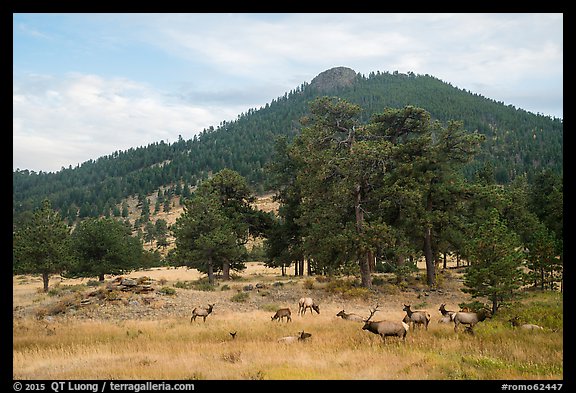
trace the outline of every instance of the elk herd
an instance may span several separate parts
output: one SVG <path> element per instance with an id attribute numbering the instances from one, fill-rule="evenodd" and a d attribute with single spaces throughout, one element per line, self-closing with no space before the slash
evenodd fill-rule
<path id="1" fill-rule="evenodd" d="M 374 308 L 369 310 L 371 314 L 366 318 L 354 313 L 347 313 L 343 308 L 335 317 L 340 317 L 344 320 L 364 323 L 362 329 L 380 336 L 384 341 L 391 336 L 400 338 L 404 341 L 409 330 L 423 327 L 426 331 L 431 320 L 431 314 L 426 310 L 412 310 L 411 304 L 403 304 L 402 310 L 406 313 L 402 321 L 384 319 L 376 321 L 372 320 L 376 312 L 380 311 L 378 303 Z M 487 318 L 491 318 L 491 313 L 485 309 L 475 312 L 466 308 L 458 311 L 446 310 L 444 302 L 438 309 L 441 315 L 438 324 L 454 323 L 454 332 L 458 332 L 459 325 L 463 325 L 465 333 L 474 334 L 473 328 L 478 323 L 483 321 Z M 311 297 L 301 297 L 298 303 L 298 315 L 303 317 L 309 308 L 311 314 L 315 313 L 320 314 L 320 307 Z M 215 304 L 209 304 L 205 307 L 195 307 L 192 311 L 191 323 L 195 321 L 197 317 L 203 317 L 203 323 L 212 312 Z M 285 318 L 287 323 L 292 322 L 291 311 L 290 307 L 280 308 L 271 317 L 271 321 L 281 322 Z M 302 330 L 298 335 L 278 338 L 278 342 L 287 344 L 304 341 L 313 335 Z M 528 330 L 544 330 L 540 326 L 532 324 L 521 324 L 518 316 L 509 320 L 513 327 Z M 237 332 L 230 332 L 231 338 L 235 339 Z"/>

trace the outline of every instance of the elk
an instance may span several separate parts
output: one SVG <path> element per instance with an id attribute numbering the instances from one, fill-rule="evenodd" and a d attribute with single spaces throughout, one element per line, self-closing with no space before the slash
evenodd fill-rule
<path id="1" fill-rule="evenodd" d="M 404 304 L 403 311 L 405 311 L 412 324 L 413 330 L 417 324 L 419 325 L 424 324 L 427 331 L 429 322 L 431 318 L 430 314 L 427 311 L 423 310 L 416 311 L 412 311 L 409 305 Z"/>
<path id="2" fill-rule="evenodd" d="M 370 321 L 373 316 L 378 310 L 378 304 L 373 310 L 370 310 L 370 316 L 366 319 L 362 330 L 367 330 L 372 333 L 380 335 L 384 342 L 387 336 L 394 336 L 401 337 L 404 342 L 407 333 L 409 329 L 409 325 L 403 322 L 391 321 L 386 320 L 376 321 Z"/>
<path id="3" fill-rule="evenodd" d="M 273 321 L 275 320 L 282 321 L 284 317 L 286 317 L 286 321 L 289 322 L 291 321 L 291 312 L 290 308 L 281 308 L 276 311 L 275 315 L 271 317 L 272 322 Z"/>
<path id="4" fill-rule="evenodd" d="M 312 336 L 312 334 L 303 332 L 300 332 L 298 336 L 289 336 L 278 339 L 278 342 L 281 343 L 290 344 L 299 341 L 303 341 Z"/>
<path id="5" fill-rule="evenodd" d="M 520 318 L 517 316 L 513 317 L 509 321 L 512 325 L 514 328 L 519 327 L 520 329 L 527 330 L 544 330 L 544 328 L 538 325 L 532 324 L 523 324 L 520 322 Z"/>
<path id="6" fill-rule="evenodd" d="M 454 316 L 456 312 L 454 311 L 447 310 L 445 309 L 445 305 L 443 302 L 440 306 L 439 310 L 442 314 L 442 318 L 437 322 L 440 323 L 449 323 L 453 321 Z"/>
<path id="7" fill-rule="evenodd" d="M 312 311 L 313 310 L 320 314 L 319 306 L 314 302 L 312 298 L 308 297 L 304 297 L 299 299 L 299 306 L 298 315 L 299 315 L 303 316 L 308 308 L 310 309 L 310 313 L 313 314 Z"/>
<path id="8" fill-rule="evenodd" d="M 478 312 L 462 312 L 460 311 L 455 314 L 453 320 L 455 325 L 454 327 L 454 331 L 457 332 L 458 326 L 459 324 L 468 325 L 472 329 L 477 323 L 485 320 L 485 319 L 490 317 L 489 311 L 483 309 Z"/>
<path id="9" fill-rule="evenodd" d="M 189 322 L 195 321 L 196 317 L 203 317 L 203 321 L 205 322 L 208 315 L 212 313 L 213 308 L 215 304 L 208 304 L 208 307 L 197 307 L 193 309 L 192 314 L 191 321 Z"/>
<path id="10" fill-rule="evenodd" d="M 345 320 L 363 322 L 364 320 L 364 318 L 357 314 L 351 313 L 346 313 L 344 309 L 335 315 L 338 317 L 340 317 Z"/>

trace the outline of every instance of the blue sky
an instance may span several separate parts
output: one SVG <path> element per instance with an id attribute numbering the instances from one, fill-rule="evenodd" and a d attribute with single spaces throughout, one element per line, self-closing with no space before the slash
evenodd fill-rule
<path id="1" fill-rule="evenodd" d="M 518 108 L 563 119 L 563 14 L 385 14 L 339 13 L 235 14 L 65 13 L 15 13 L 13 17 L 13 169 L 54 171 L 111 153 L 160 141 L 175 142 L 180 134 L 185 140 L 207 128 L 231 120 L 251 108 L 257 109 L 332 67 L 345 66 L 366 75 L 373 71 L 429 74 L 453 85 Z"/>

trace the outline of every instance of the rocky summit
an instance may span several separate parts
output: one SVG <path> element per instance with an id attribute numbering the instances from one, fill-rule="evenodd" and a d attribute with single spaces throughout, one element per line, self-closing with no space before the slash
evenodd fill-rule
<path id="1" fill-rule="evenodd" d="M 353 69 L 345 67 L 336 67 L 325 71 L 316 76 L 311 82 L 311 87 L 316 89 L 320 92 L 329 92 L 341 87 L 347 87 L 351 85 L 357 77 L 357 73 Z"/>

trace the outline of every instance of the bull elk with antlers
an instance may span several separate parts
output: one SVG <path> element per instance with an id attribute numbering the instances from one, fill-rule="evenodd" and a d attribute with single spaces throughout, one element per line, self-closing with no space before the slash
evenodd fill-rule
<path id="1" fill-rule="evenodd" d="M 403 322 L 397 321 L 382 320 L 380 321 L 371 321 L 371 319 L 378 310 L 378 304 L 373 310 L 370 310 L 370 316 L 364 322 L 363 330 L 367 330 L 372 333 L 380 335 L 385 342 L 385 337 L 392 336 L 396 336 L 401 338 L 405 341 L 406 335 L 409 329 L 409 325 Z"/>

